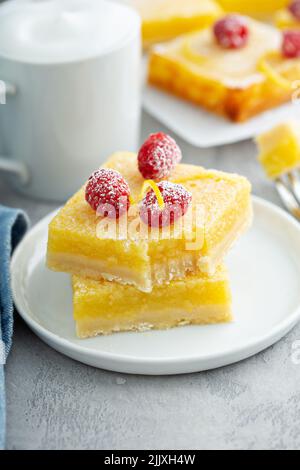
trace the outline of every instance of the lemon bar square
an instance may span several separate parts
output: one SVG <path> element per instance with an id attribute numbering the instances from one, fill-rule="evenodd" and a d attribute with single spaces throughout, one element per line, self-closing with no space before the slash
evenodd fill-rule
<path id="1" fill-rule="evenodd" d="M 267 176 L 272 179 L 275 179 L 293 169 L 300 167 L 300 122 L 295 121 L 285 122 L 274 127 L 270 130 L 258 136 L 256 140 L 258 145 L 259 151 L 258 159 L 264 169 Z"/>
<path id="2" fill-rule="evenodd" d="M 272 51 L 279 56 L 270 63 L 277 75 L 285 79 L 288 83 L 298 79 L 300 74 L 300 59 L 286 59 L 281 56 L 282 33 L 274 27 L 247 17 L 249 32 L 249 41 L 242 49 L 225 49 L 218 45 L 215 39 L 212 26 L 201 31 L 188 34 L 167 43 L 158 45 L 153 48 L 150 55 L 148 70 L 148 79 L 149 83 L 179 97 L 192 102 L 236 122 L 243 122 L 260 113 L 290 100 L 292 96 L 292 87 L 284 86 L 260 68 L 260 62 Z"/>
<path id="3" fill-rule="evenodd" d="M 162 284 L 177 278 L 184 278 L 187 272 L 195 272 L 200 271 L 212 275 L 232 245 L 248 227 L 251 221 L 252 207 L 250 195 L 251 187 L 247 179 L 242 176 L 204 169 L 198 166 L 179 164 L 174 171 L 170 180 L 181 184 L 192 193 L 192 208 L 200 208 L 200 218 L 192 217 L 190 211 L 176 223 L 170 232 L 158 229 L 151 232 L 149 237 L 139 237 L 139 233 L 131 232 L 130 227 L 136 220 L 136 214 L 128 215 L 129 220 L 125 235 L 116 237 L 114 231 L 110 232 L 111 224 L 115 224 L 115 220 L 97 218 L 96 214 L 86 202 L 84 187 L 70 199 L 54 218 L 49 226 L 47 261 L 48 267 L 54 270 L 97 279 L 103 278 L 133 285 L 143 291 L 150 292 L 155 284 Z M 138 199 L 144 180 L 138 170 L 136 154 L 120 152 L 113 155 L 104 166 L 119 171 L 129 184 L 132 197 Z M 105 234 L 99 229 L 99 222 L 108 224 L 109 229 Z M 187 226 L 191 220 L 190 232 L 181 230 L 183 226 Z M 119 229 L 122 222 L 122 216 L 117 223 Z"/>
<path id="4" fill-rule="evenodd" d="M 202 274 L 194 275 L 189 275 L 183 280 L 175 280 L 164 286 L 155 286 L 151 293 L 143 293 L 132 286 L 122 285 L 104 280 L 99 281 L 73 276 L 73 289 L 74 317 L 76 324 L 76 331 L 79 338 L 91 337 L 101 334 L 110 334 L 114 332 L 129 331 L 144 331 L 152 329 L 166 329 L 177 326 L 196 324 L 208 324 L 232 321 L 231 302 L 231 295 L 227 270 L 224 266 L 219 266 L 212 278 Z"/>
<path id="5" fill-rule="evenodd" d="M 142 19 L 142 32 L 143 44 L 146 49 L 149 45 L 171 39 L 181 34 L 194 30 L 203 28 L 210 24 L 221 15 L 222 10 L 216 1 L 212 0 L 129 0 L 129 4 L 136 8 Z"/>

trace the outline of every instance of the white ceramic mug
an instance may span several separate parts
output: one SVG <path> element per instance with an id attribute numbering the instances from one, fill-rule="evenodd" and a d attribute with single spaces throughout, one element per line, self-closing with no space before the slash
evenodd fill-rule
<path id="1" fill-rule="evenodd" d="M 125 6 L 100 0 L 46 0 L 40 2 L 14 0 L 0 7 L 0 146 L 2 153 L 0 160 L 0 169 L 14 174 L 13 185 L 26 195 L 51 200 L 64 200 L 76 190 L 94 169 L 98 167 L 113 152 L 119 150 L 136 150 L 138 139 L 140 112 L 140 19 L 134 11 Z"/>

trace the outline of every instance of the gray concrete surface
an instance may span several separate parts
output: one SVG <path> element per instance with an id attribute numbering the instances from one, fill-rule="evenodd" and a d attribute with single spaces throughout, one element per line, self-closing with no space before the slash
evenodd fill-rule
<path id="1" fill-rule="evenodd" d="M 291 359 L 293 341 L 300 340 L 300 325 L 276 345 L 250 359 L 225 368 L 207 372 L 182 376 L 156 377 L 128 376 L 96 369 L 78 363 L 59 354 L 40 341 L 17 315 L 13 348 L 6 367 L 8 424 L 7 429 L 7 449 L 181 449 L 295 449 L 300 447 L 300 365 L 294 365 Z M 177 139 L 183 149 L 184 161 L 229 171 L 239 172 L 249 177 L 253 185 L 253 193 L 280 204 L 274 188 L 264 177 L 255 159 L 255 147 L 250 141 L 217 149 L 201 150 L 192 147 Z M 54 205 L 35 202 L 19 196 L 9 189 L 4 180 L 0 180 L 0 203 L 24 208 L 34 223 L 53 209 Z M 143 116 L 143 137 L 153 131 L 164 128 L 149 116 Z"/>

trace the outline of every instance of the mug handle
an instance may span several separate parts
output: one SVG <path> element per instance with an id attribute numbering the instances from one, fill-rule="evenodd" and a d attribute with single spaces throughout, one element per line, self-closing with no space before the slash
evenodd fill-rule
<path id="1" fill-rule="evenodd" d="M 28 170 L 26 166 L 20 162 L 13 161 L 8 157 L 4 156 L 0 156 L 0 171 L 3 171 L 14 174 L 19 177 L 21 183 L 26 184 L 29 180 L 29 175 Z M 16 86 L 11 83 L 0 80 L 0 106 L 6 104 L 6 98 L 9 97 L 15 96 L 17 92 Z"/>

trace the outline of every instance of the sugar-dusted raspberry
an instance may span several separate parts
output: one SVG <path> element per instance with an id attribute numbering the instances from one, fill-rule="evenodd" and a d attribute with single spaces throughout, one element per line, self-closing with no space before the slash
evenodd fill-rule
<path id="1" fill-rule="evenodd" d="M 164 209 L 160 208 L 155 194 L 153 190 L 148 191 L 141 203 L 140 208 L 140 216 L 143 222 L 153 227 L 161 227 L 173 224 L 175 220 L 183 216 L 187 211 L 192 199 L 192 195 L 181 185 L 172 183 L 168 181 L 163 181 L 157 184 L 164 201 Z"/>
<path id="2" fill-rule="evenodd" d="M 181 160 L 182 156 L 181 151 L 174 139 L 164 133 L 160 132 L 155 134 L 151 134 L 141 147 L 138 156 L 138 166 L 140 172 L 145 179 L 151 179 L 157 181 L 166 178 L 168 178 L 175 167 Z"/>
<path id="3" fill-rule="evenodd" d="M 245 46 L 248 40 L 249 34 L 249 29 L 246 20 L 242 16 L 236 15 L 227 15 L 221 19 L 216 22 L 214 26 L 214 34 L 219 45 L 226 49 L 237 49 L 241 48 Z"/>
<path id="4" fill-rule="evenodd" d="M 111 218 L 118 218 L 128 210 L 130 203 L 129 199 L 130 195 L 130 189 L 126 181 L 120 173 L 111 169 L 99 169 L 91 175 L 87 183 L 85 193 L 85 199 L 94 210 L 101 216 L 107 216 Z"/>
<path id="5" fill-rule="evenodd" d="M 294 17 L 298 20 L 300 20 L 300 0 L 293 0 L 288 7 L 289 10 Z"/>
<path id="6" fill-rule="evenodd" d="M 300 56 L 300 31 L 292 30 L 288 31 L 285 31 L 283 34 L 282 49 L 282 53 L 285 58 L 299 58 Z"/>

